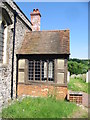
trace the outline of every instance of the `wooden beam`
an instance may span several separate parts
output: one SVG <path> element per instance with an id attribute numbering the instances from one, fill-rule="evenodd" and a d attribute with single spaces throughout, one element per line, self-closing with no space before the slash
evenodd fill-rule
<path id="1" fill-rule="evenodd" d="M 28 66 L 29 68 L 28 63 L 28 59 L 25 59 L 25 66 L 24 70 L 25 68 L 24 75 L 24 82 L 27 83 L 29 79 L 29 78 L 28 75 L 29 77 L 28 70 Z"/>
<path id="2" fill-rule="evenodd" d="M 56 79 L 57 73 L 57 68 L 56 59 L 54 59 L 54 82 L 57 83 L 57 77 Z"/>
<path id="3" fill-rule="evenodd" d="M 40 59 L 40 81 L 42 81 L 42 61 Z"/>
<path id="4" fill-rule="evenodd" d="M 48 82 L 48 73 L 49 61 L 47 59 L 47 81 L 45 82 Z"/>

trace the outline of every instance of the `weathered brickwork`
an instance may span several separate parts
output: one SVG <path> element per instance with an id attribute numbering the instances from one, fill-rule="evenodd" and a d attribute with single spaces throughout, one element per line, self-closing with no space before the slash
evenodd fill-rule
<path id="1" fill-rule="evenodd" d="M 46 97 L 49 96 L 53 96 L 57 98 L 58 99 L 65 99 L 65 98 L 67 94 L 67 87 L 65 86 L 58 86 L 44 85 L 31 85 L 19 84 L 18 87 L 18 96 L 27 95 L 34 96 L 38 96 L 42 97 L 42 96 Z"/>
<path id="2" fill-rule="evenodd" d="M 40 19 L 41 15 L 38 9 L 35 10 L 34 8 L 32 13 L 31 11 L 31 15 L 30 13 L 31 17 L 32 27 L 32 31 L 40 31 Z"/>
<path id="3" fill-rule="evenodd" d="M 12 61 L 12 54 L 13 38 L 13 32 L 11 28 L 11 25 L 8 25 L 7 28 L 7 63 L 5 64 L 0 64 L 0 109 L 1 107 L 1 106 L 7 104 L 9 100 L 10 98 L 11 100 L 11 77 Z M 6 2 L 8 2 L 8 4 L 0 2 L 0 7 L 5 9 L 9 15 L 12 21 L 12 27 L 15 27 L 13 26 L 14 24 L 14 15 L 12 11 L 12 8 L 16 10 L 18 13 L 18 15 L 16 19 L 17 23 L 16 21 L 16 27 L 15 42 L 15 47 L 14 62 L 14 78 L 13 76 L 14 80 L 13 85 L 14 85 L 13 87 L 14 91 L 13 89 L 14 96 L 15 98 L 16 86 L 16 55 L 17 51 L 21 44 L 25 33 L 26 31 L 30 30 L 29 27 L 31 27 L 31 24 L 25 17 L 13 2 L 12 0 Z M 23 21 L 24 19 L 24 23 Z"/>

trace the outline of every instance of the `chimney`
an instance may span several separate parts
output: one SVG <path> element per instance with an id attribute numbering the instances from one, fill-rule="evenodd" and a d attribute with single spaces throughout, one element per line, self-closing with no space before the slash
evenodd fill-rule
<path id="1" fill-rule="evenodd" d="M 30 15 L 31 15 L 31 17 L 32 29 L 32 31 L 40 31 L 40 21 L 41 15 L 38 9 L 33 9 L 33 13 L 32 11 Z"/>

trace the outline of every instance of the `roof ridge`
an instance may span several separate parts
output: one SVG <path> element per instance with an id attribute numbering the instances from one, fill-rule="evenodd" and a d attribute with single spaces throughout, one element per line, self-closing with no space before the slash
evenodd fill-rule
<path id="1" fill-rule="evenodd" d="M 67 31 L 71 31 L 68 29 L 64 29 L 60 30 L 47 30 L 35 31 L 26 31 L 26 33 L 37 32 L 57 32 L 62 31 L 66 32 Z"/>

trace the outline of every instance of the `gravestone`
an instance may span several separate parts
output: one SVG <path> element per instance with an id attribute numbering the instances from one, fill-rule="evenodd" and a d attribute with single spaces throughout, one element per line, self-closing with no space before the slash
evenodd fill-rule
<path id="1" fill-rule="evenodd" d="M 68 70 L 67 75 L 67 81 L 69 84 L 70 78 L 70 72 Z"/>
<path id="2" fill-rule="evenodd" d="M 86 74 L 86 83 L 89 83 L 90 81 L 90 70 L 88 70 L 88 72 Z"/>

